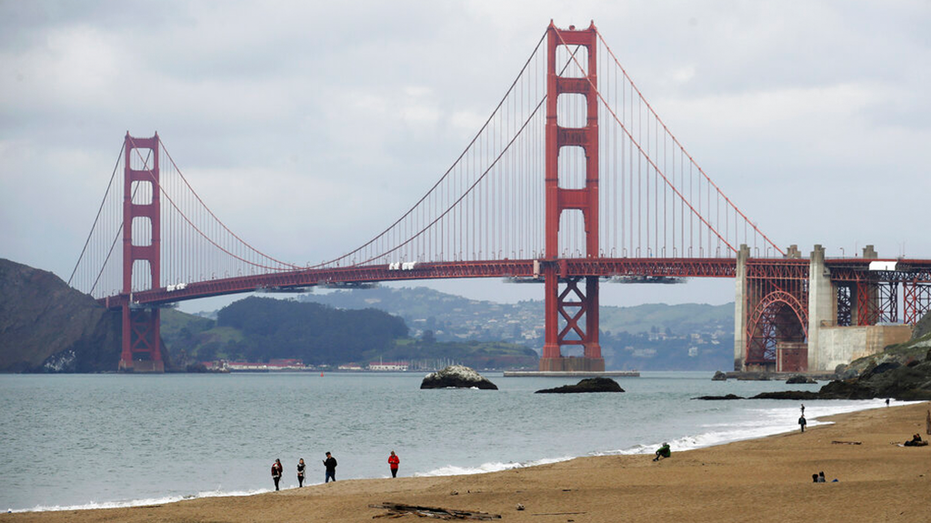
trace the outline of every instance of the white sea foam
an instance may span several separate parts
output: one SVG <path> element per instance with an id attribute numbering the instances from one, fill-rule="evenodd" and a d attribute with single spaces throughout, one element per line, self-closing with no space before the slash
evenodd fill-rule
<path id="1" fill-rule="evenodd" d="M 575 456 L 568 456 L 557 458 L 549 458 L 518 463 L 514 462 L 505 463 L 497 462 L 484 463 L 476 467 L 464 467 L 452 465 L 448 465 L 423 473 L 414 473 L 415 477 L 451 476 L 458 475 L 480 474 L 542 465 L 571 460 Z"/>

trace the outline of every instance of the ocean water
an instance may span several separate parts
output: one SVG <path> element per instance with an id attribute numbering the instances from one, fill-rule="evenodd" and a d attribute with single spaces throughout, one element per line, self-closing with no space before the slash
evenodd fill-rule
<path id="1" fill-rule="evenodd" d="M 54 510 L 150 504 L 194 497 L 254 494 L 273 489 L 269 469 L 277 457 L 285 467 L 282 488 L 296 487 L 296 462 L 303 457 L 307 465 L 306 485 L 324 482 L 323 454 L 330 450 L 338 461 L 337 480 L 390 477 L 386 458 L 393 449 L 401 459 L 399 476 L 481 473 L 593 455 L 651 454 L 660 443 L 668 440 L 674 452 L 798 429 L 799 402 L 774 400 L 696 401 L 693 396 L 735 394 L 743 396 L 774 390 L 817 390 L 820 385 L 787 385 L 782 382 L 711 382 L 711 373 L 645 372 L 640 378 L 618 378 L 626 394 L 533 394 L 537 390 L 578 381 L 559 378 L 506 378 L 494 373 L 485 373 L 501 390 L 419 390 L 422 373 L 379 374 L 309 373 L 203 375 L 0 375 L 0 510 Z M 817 416 L 881 407 L 884 400 L 806 402 L 808 426 L 817 426 Z"/>

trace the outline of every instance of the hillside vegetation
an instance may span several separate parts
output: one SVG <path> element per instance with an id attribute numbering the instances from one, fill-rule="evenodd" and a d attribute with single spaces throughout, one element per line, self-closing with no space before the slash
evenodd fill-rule
<path id="1" fill-rule="evenodd" d="M 601 306 L 600 311 L 602 353 L 608 369 L 669 370 L 713 370 L 732 367 L 733 363 L 733 305 L 682 304 L 676 305 L 647 304 L 631 307 Z M 376 308 L 402 317 L 410 327 L 414 337 L 419 337 L 429 330 L 439 341 L 500 341 L 521 345 L 539 351 L 543 345 L 543 301 L 523 301 L 511 304 L 474 300 L 421 287 L 415 288 L 376 287 L 371 289 L 339 291 L 304 295 L 299 300 L 347 309 Z M 574 355 L 581 352 L 568 349 L 563 354 Z"/>
<path id="2" fill-rule="evenodd" d="M 440 342 L 428 331 L 416 338 L 409 337 L 409 330 L 403 319 L 376 309 L 342 310 L 316 303 L 303 303 L 290 300 L 252 297 L 234 303 L 218 311 L 216 321 L 172 311 L 163 314 L 163 339 L 179 354 L 181 350 L 188 361 L 208 361 L 220 359 L 266 362 L 271 359 L 301 359 L 305 364 L 333 366 L 348 363 L 364 364 L 375 361 L 453 360 L 477 368 L 503 368 L 536 367 L 537 355 L 533 350 L 515 344 L 476 341 Z"/>

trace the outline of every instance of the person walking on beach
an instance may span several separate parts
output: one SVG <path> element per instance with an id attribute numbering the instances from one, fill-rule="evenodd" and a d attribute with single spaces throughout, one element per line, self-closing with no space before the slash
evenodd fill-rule
<path id="1" fill-rule="evenodd" d="M 336 479 L 335 474 L 337 464 L 337 460 L 333 457 L 330 452 L 326 452 L 327 459 L 322 461 L 325 467 L 325 483 L 327 483 L 332 479 L 335 483 Z"/>
<path id="2" fill-rule="evenodd" d="M 271 473 L 275 486 L 275 490 L 278 491 L 279 489 L 279 482 L 283 471 L 283 467 L 280 461 L 280 459 L 276 459 L 271 468 Z"/>
<path id="3" fill-rule="evenodd" d="M 299 462 L 297 465 L 297 478 L 299 483 L 299 487 L 302 487 L 304 476 L 305 464 L 303 458 L 300 458 Z"/>
<path id="4" fill-rule="evenodd" d="M 393 478 L 396 478 L 399 466 L 399 458 L 392 449 L 388 460 L 389 466 Z"/>
<path id="5" fill-rule="evenodd" d="M 800 424 L 801 433 L 804 433 L 807 422 L 803 414 L 798 421 L 799 426 Z"/>

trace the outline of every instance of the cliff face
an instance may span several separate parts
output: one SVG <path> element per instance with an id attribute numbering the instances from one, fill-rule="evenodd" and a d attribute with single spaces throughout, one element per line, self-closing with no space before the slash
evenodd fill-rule
<path id="1" fill-rule="evenodd" d="M 0 258 L 0 372 L 96 372 L 117 370 L 120 353 L 120 313 L 106 310 L 91 297 L 71 288 L 53 273 L 36 269 Z"/>

